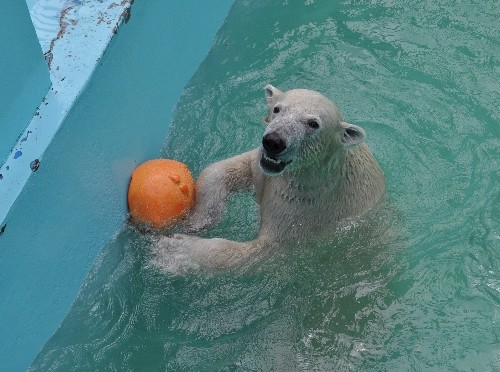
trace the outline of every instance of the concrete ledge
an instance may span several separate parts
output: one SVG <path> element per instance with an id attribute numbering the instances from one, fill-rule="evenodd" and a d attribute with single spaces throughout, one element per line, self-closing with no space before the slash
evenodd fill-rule
<path id="1" fill-rule="evenodd" d="M 0 321 L 1 344 L 0 349 L 0 369 L 10 371 L 25 370 L 46 341 L 54 332 L 69 309 L 83 280 L 97 255 L 105 244 L 122 227 L 126 214 L 126 192 L 130 174 L 136 165 L 147 159 L 158 157 L 167 132 L 173 108 L 184 86 L 209 49 L 210 43 L 228 11 L 232 1 L 203 2 L 189 0 L 169 2 L 135 1 L 129 22 L 119 29 L 84 90 L 75 103 L 45 153 L 37 171 L 33 173 L 5 219 L 6 227 L 0 238 L 0 296 L 4 299 Z"/>

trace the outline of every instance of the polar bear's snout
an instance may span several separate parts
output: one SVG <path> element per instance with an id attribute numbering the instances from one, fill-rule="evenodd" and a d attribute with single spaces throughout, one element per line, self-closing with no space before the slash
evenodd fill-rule
<path id="1" fill-rule="evenodd" d="M 276 157 L 285 150 L 287 146 L 285 140 L 281 136 L 274 132 L 266 134 L 263 138 L 262 143 L 264 149 L 269 156 Z"/>
<path id="2" fill-rule="evenodd" d="M 264 135 L 262 142 L 260 165 L 261 170 L 266 174 L 271 175 L 276 175 L 282 172 L 287 165 L 291 163 L 291 160 L 281 159 L 283 154 L 287 152 L 287 145 L 285 139 L 276 132 L 271 132 Z"/>

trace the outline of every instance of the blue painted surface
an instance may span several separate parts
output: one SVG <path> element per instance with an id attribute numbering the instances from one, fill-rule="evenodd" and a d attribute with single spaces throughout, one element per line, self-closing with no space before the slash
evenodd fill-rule
<path id="1" fill-rule="evenodd" d="M 35 31 L 31 22 L 27 6 L 24 1 L 7 1 L 2 3 L 0 14 L 0 44 L 2 48 L 3 55 L 0 61 L 0 166 L 4 161 L 16 142 L 17 138 L 27 125 L 47 91 L 50 85 L 49 73 Z"/>
<path id="2" fill-rule="evenodd" d="M 50 77 L 52 85 L 24 132 L 20 136 L 12 151 L 0 168 L 0 173 L 3 177 L 0 183 L 0 224 L 2 224 L 7 214 L 33 172 L 30 165 L 34 160 L 43 160 L 43 154 L 57 132 L 80 92 L 84 89 L 94 70 L 116 30 L 125 20 L 131 0 L 124 0 L 119 4 L 111 0 L 36 0 L 28 0 L 31 16 L 44 53 L 50 63 Z M 19 150 L 23 156 L 17 155 Z"/>
<path id="3" fill-rule="evenodd" d="M 135 1 L 130 21 L 119 29 L 85 89 L 79 97 L 44 155 L 37 171 L 31 177 L 5 219 L 6 227 L 0 238 L 0 296 L 3 300 L 0 321 L 0 370 L 25 370 L 46 341 L 53 333 L 69 309 L 84 278 L 100 250 L 122 226 L 126 215 L 126 192 L 130 174 L 137 165 L 147 159 L 158 157 L 167 132 L 173 108 L 184 86 L 209 49 L 210 43 L 233 1 L 227 0 L 208 3 L 190 0 L 166 2 Z"/>

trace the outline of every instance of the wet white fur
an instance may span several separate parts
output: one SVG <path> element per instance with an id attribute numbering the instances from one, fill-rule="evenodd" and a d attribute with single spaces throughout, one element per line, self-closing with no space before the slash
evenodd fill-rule
<path id="1" fill-rule="evenodd" d="M 170 271 L 180 267 L 227 267 L 238 263 L 273 245 L 306 240 L 314 236 L 325 236 L 334 231 L 339 221 L 362 214 L 375 204 L 384 193 L 385 179 L 382 171 L 364 141 L 365 133 L 360 127 L 346 123 L 335 105 L 321 94 L 310 90 L 298 89 L 282 92 L 269 84 L 265 89 L 269 110 L 265 133 L 277 133 L 286 140 L 287 148 L 281 156 L 285 161 L 292 161 L 278 176 L 265 173 L 259 164 L 263 149 L 259 148 L 210 165 L 202 171 L 196 183 L 196 203 L 184 224 L 193 231 L 198 231 L 221 220 L 229 194 L 242 190 L 254 190 L 260 209 L 260 232 L 254 240 L 246 242 L 237 242 L 220 238 L 206 239 L 193 235 L 177 234 L 173 236 L 164 236 L 156 240 L 154 249 L 156 263 Z M 312 119 L 318 122 L 320 128 L 311 128 L 307 123 Z M 279 113 L 274 113 L 274 106 L 279 106 Z"/>

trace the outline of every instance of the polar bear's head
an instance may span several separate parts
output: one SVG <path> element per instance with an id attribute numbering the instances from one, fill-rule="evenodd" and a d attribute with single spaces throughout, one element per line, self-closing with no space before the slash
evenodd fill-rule
<path id="1" fill-rule="evenodd" d="M 283 172 L 291 172 L 313 167 L 321 167 L 327 165 L 339 152 L 353 147 L 363 142 L 365 135 L 364 130 L 357 126 L 344 122 L 338 109 L 333 102 L 317 92 L 304 89 L 296 89 L 284 92 L 270 85 L 266 85 L 265 91 L 269 112 L 265 120 L 267 126 L 262 141 L 260 166 L 264 173 L 271 175 L 277 175 Z"/>

